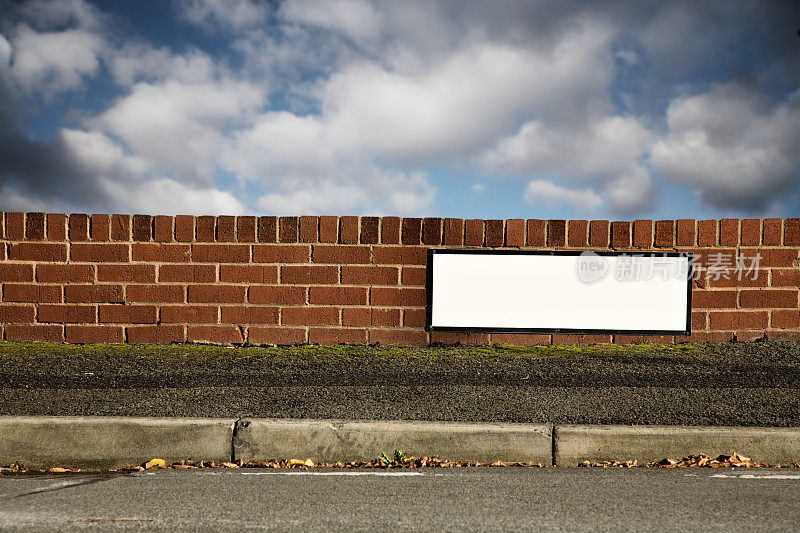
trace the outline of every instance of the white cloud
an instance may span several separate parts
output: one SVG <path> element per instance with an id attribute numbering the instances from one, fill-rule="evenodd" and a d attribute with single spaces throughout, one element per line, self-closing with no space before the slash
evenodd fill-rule
<path id="1" fill-rule="evenodd" d="M 471 191 L 478 194 L 482 193 L 485 189 L 485 185 L 484 185 L 480 183 L 474 183 L 470 188 Z"/>
<path id="2" fill-rule="evenodd" d="M 526 188 L 524 198 L 527 203 L 533 206 L 542 205 L 553 207 L 558 207 L 566 204 L 580 211 L 590 211 L 596 208 L 602 204 L 602 200 L 599 195 L 587 188 L 578 190 L 572 190 L 561 187 L 551 182 L 542 180 L 537 180 L 529 183 Z"/>
<path id="3" fill-rule="evenodd" d="M 9 68 L 12 54 L 12 49 L 11 45 L 7 39 L 0 33 L 0 70 L 5 70 Z"/>
<path id="4" fill-rule="evenodd" d="M 653 146 L 650 160 L 656 170 L 669 179 L 689 184 L 699 193 L 701 199 L 717 207 L 756 211 L 765 209 L 787 191 L 798 186 L 800 182 L 800 99 L 800 92 L 796 92 L 779 105 L 771 106 L 755 92 L 733 85 L 717 86 L 705 94 L 673 100 L 667 111 L 668 133 Z"/>
<path id="5" fill-rule="evenodd" d="M 358 42 L 369 42 L 378 39 L 383 29 L 383 18 L 373 3 L 362 0 L 290 0 L 281 5 L 279 15 L 289 22 L 306 24 L 333 31 L 339 32 Z"/>
<path id="6" fill-rule="evenodd" d="M 144 43 L 127 43 L 119 49 L 114 51 L 107 59 L 108 66 L 112 76 L 117 84 L 124 86 L 131 86 L 137 81 L 167 80 L 171 79 L 189 83 L 203 82 L 215 78 L 217 68 L 212 58 L 200 50 L 192 49 L 183 54 L 176 54 L 166 48 L 156 48 Z"/>
<path id="7" fill-rule="evenodd" d="M 134 184 L 124 183 L 110 179 L 102 179 L 99 185 L 102 190 L 122 212 L 150 214 L 219 214 L 240 215 L 250 213 L 231 193 L 212 187 L 196 187 L 169 179 L 159 178 Z"/>
<path id="8" fill-rule="evenodd" d="M 220 28 L 234 32 L 251 29 L 265 22 L 269 10 L 267 2 L 256 2 L 249 0 L 180 0 L 176 2 L 178 14 L 183 20 L 209 30 Z"/>

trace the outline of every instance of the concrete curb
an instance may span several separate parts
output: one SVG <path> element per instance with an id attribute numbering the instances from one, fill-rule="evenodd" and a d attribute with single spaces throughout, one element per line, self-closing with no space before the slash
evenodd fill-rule
<path id="1" fill-rule="evenodd" d="M 235 458 L 245 461 L 259 461 L 287 457 L 310 458 L 316 462 L 367 461 L 401 448 L 407 455 L 422 456 L 437 456 L 457 461 L 476 461 L 489 463 L 500 460 L 504 462 L 532 462 L 550 465 L 552 460 L 552 426 L 540 424 L 483 423 L 414 421 L 374 421 L 246 419 L 238 421 L 233 444 Z"/>
<path id="2" fill-rule="evenodd" d="M 31 468 L 47 468 L 55 466 L 86 468 L 115 468 L 135 465 L 156 457 L 172 462 L 184 459 L 226 461 L 240 459 L 245 462 L 290 458 L 310 458 L 316 462 L 369 460 L 399 448 L 411 456 L 435 455 L 452 460 L 489 463 L 499 460 L 507 463 L 531 461 L 548 465 L 576 466 L 583 461 L 625 460 L 636 459 L 641 463 L 702 453 L 710 455 L 741 453 L 761 463 L 787 465 L 800 460 L 800 428 L 706 427 L 667 426 L 594 426 L 467 422 L 256 419 L 85 417 L 0 416 L 0 465 L 19 463 Z"/>
<path id="3" fill-rule="evenodd" d="M 640 464 L 667 458 L 678 459 L 704 452 L 711 457 L 738 452 L 760 463 L 782 465 L 789 465 L 795 461 L 800 461 L 800 428 L 717 427 L 665 426 L 617 426 L 559 425 L 554 428 L 554 462 L 560 466 L 577 466 L 580 462 L 588 460 L 593 462 L 636 459 Z"/>
<path id="4" fill-rule="evenodd" d="M 31 468 L 48 468 L 53 466 L 106 469 L 136 465 L 153 458 L 164 458 L 168 463 L 185 459 L 230 461 L 234 419 L 106 417 L 93 417 L 1 416 L 0 421 L 0 465 L 19 463 Z"/>

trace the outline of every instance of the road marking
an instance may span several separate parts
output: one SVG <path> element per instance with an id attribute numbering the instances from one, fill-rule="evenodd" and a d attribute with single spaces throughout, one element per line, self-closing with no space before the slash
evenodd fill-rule
<path id="1" fill-rule="evenodd" d="M 388 477 L 402 477 L 423 476 L 424 474 L 420 472 L 310 472 L 302 471 L 290 472 L 273 471 L 269 472 L 240 472 L 241 475 L 252 475 L 256 476 L 267 475 L 304 476 L 365 476 Z"/>
<path id="2" fill-rule="evenodd" d="M 784 474 L 764 475 L 744 474 L 736 475 L 718 474 L 714 474 L 709 477 L 716 478 L 727 478 L 750 479 L 777 479 L 781 480 L 792 479 L 800 479 L 800 474 Z"/>

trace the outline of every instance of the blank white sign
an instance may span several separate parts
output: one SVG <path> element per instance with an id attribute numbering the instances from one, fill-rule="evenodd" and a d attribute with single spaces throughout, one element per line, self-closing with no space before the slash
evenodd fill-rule
<path id="1" fill-rule="evenodd" d="M 431 328 L 550 330 L 583 330 L 662 332 L 688 332 L 687 317 L 690 305 L 688 284 L 689 260 L 688 256 L 602 256 L 589 252 L 578 255 L 503 254 L 491 253 L 437 253 L 431 255 L 431 288 L 429 318 Z"/>

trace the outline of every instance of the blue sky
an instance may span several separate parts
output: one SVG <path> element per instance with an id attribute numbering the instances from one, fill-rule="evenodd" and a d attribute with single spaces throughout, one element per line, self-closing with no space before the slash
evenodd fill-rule
<path id="1" fill-rule="evenodd" d="M 362 214 L 480 218 L 658 218 L 787 217 L 800 214 L 800 7 L 793 1 L 555 1 L 179 0 L 172 1 L 0 0 L 0 210 L 224 214 Z"/>

